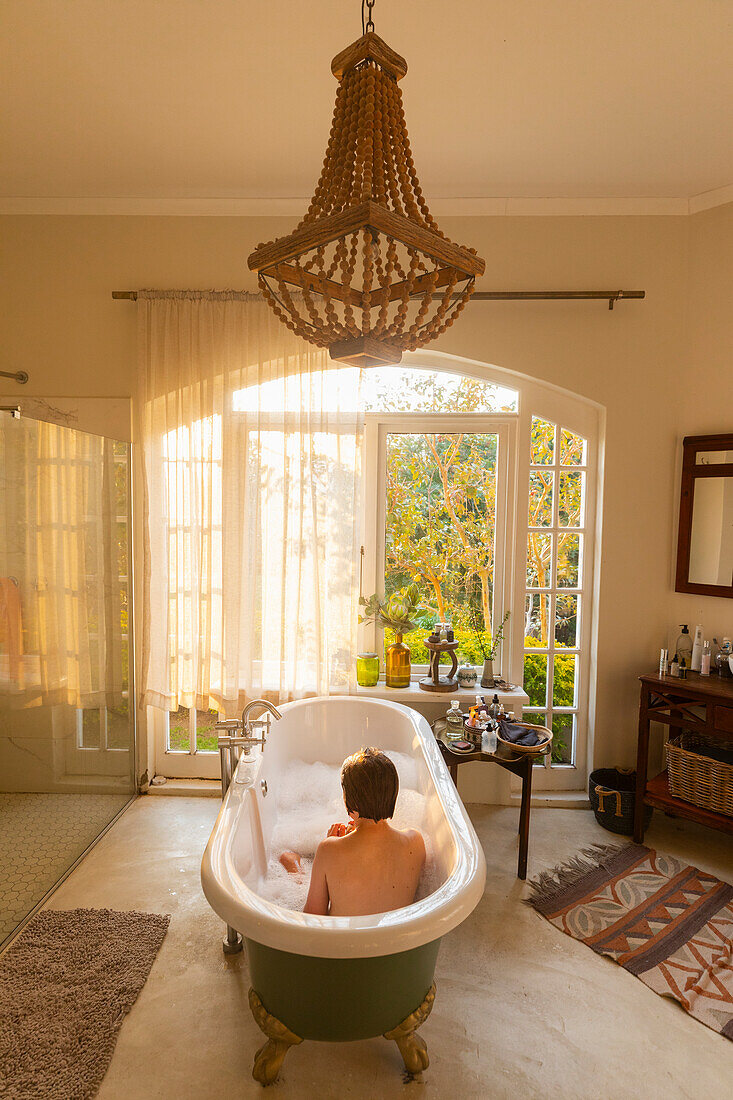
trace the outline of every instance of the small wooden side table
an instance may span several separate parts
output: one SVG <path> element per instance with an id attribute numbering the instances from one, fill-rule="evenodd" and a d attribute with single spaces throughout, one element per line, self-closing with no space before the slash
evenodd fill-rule
<path id="1" fill-rule="evenodd" d="M 494 764 L 521 777 L 522 782 L 521 803 L 519 823 L 519 850 L 517 875 L 521 880 L 526 880 L 529 836 L 532 774 L 534 754 L 512 753 L 500 745 L 495 755 L 478 750 L 469 753 L 458 755 L 449 748 L 445 732 L 445 719 L 439 719 L 432 725 L 436 741 L 456 786 L 458 782 L 458 769 L 461 764 L 473 761 L 484 761 Z"/>
<path id="2" fill-rule="evenodd" d="M 666 769 L 652 779 L 648 779 L 648 756 L 651 721 L 658 722 L 673 730 L 682 728 L 698 732 L 707 738 L 733 740 L 733 679 L 713 675 L 705 676 L 690 672 L 685 679 L 655 674 L 641 676 L 634 831 L 634 842 L 642 843 L 644 835 L 643 810 L 646 803 L 674 816 L 684 817 L 722 831 L 733 833 L 733 818 L 679 799 L 671 795 Z"/>

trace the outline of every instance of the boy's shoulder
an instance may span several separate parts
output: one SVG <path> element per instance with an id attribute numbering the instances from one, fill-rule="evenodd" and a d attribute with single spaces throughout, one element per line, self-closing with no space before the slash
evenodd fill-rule
<path id="1" fill-rule="evenodd" d="M 346 837 L 332 836 L 323 839 L 318 843 L 317 852 L 328 858 L 338 849 L 338 846 L 342 844 Z"/>

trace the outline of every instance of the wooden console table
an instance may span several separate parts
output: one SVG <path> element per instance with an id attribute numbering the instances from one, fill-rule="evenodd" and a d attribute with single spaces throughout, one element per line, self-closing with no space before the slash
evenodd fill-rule
<path id="1" fill-rule="evenodd" d="M 533 761 L 537 756 L 530 754 L 512 753 L 500 746 L 495 755 L 478 750 L 459 755 L 449 749 L 445 735 L 444 719 L 438 719 L 433 726 L 436 741 L 456 786 L 458 781 L 458 768 L 461 764 L 473 761 L 484 761 L 495 764 L 521 777 L 522 783 L 521 803 L 519 825 L 519 850 L 517 875 L 521 880 L 526 880 L 529 836 L 531 792 Z"/>
<path id="2" fill-rule="evenodd" d="M 641 843 L 644 835 L 643 814 L 644 805 L 650 805 L 674 816 L 684 817 L 726 832 L 733 833 L 733 817 L 699 807 L 671 795 L 666 770 L 648 780 L 648 760 L 650 725 L 652 721 L 671 727 L 695 731 L 710 739 L 721 738 L 733 741 L 733 679 L 689 673 L 685 679 L 655 674 L 641 676 L 634 834 L 634 842 Z"/>

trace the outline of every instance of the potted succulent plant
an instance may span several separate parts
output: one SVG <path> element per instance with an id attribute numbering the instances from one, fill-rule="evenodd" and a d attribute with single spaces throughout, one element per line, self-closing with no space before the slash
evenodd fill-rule
<path id="1" fill-rule="evenodd" d="M 481 686 L 485 688 L 495 687 L 495 679 L 493 667 L 493 662 L 497 655 L 502 642 L 504 629 L 511 612 L 507 611 L 494 634 L 487 639 L 487 632 L 477 629 L 473 614 L 470 615 L 471 626 L 478 645 L 483 657 L 483 668 L 481 678 Z"/>
<path id="2" fill-rule="evenodd" d="M 414 580 L 410 585 L 387 597 L 375 594 L 367 598 L 361 597 L 359 603 L 363 610 L 358 619 L 360 624 L 374 623 L 382 628 L 394 630 L 395 640 L 386 650 L 385 679 L 387 687 L 408 687 L 410 683 L 411 668 L 409 647 L 403 643 L 403 634 L 417 629 L 419 624 L 413 621 L 413 617 L 418 611 L 426 610 L 420 606 L 420 588 Z"/>

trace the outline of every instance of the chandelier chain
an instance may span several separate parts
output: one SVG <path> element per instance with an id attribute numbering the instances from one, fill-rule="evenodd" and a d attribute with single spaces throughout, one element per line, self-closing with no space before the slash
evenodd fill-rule
<path id="1" fill-rule="evenodd" d="M 362 34 L 366 34 L 375 30 L 373 19 L 373 9 L 375 0 L 362 0 Z"/>

